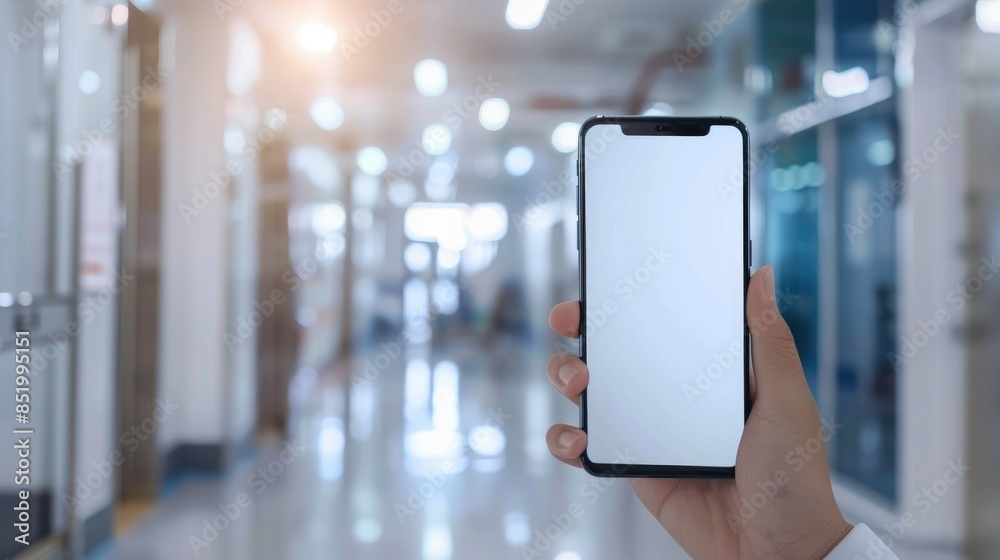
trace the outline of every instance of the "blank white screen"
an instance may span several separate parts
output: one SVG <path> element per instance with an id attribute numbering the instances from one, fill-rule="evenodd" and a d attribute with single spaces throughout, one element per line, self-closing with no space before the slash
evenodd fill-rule
<path id="1" fill-rule="evenodd" d="M 584 159 L 584 190 L 586 270 L 586 358 L 591 376 L 587 392 L 588 458 L 595 462 L 652 465 L 733 467 L 744 424 L 744 306 L 742 170 L 743 166 L 743 134 L 733 126 L 714 125 L 707 136 L 626 136 L 617 125 L 597 125 L 586 131 Z"/>

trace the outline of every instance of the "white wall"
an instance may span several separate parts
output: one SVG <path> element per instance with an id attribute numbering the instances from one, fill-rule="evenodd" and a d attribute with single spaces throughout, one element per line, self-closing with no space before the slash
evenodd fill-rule
<path id="1" fill-rule="evenodd" d="M 245 261 L 256 259 L 256 179 L 252 171 L 233 174 L 224 188 L 209 186 L 212 182 L 226 183 L 227 172 L 223 138 L 227 123 L 227 65 L 229 58 L 229 34 L 234 15 L 222 20 L 209 2 L 182 0 L 174 5 L 165 22 L 163 55 L 170 69 L 164 84 L 164 170 L 163 193 L 159 393 L 173 397 L 180 406 L 176 419 L 158 433 L 158 444 L 165 453 L 182 444 L 223 444 L 244 436 L 252 429 L 255 412 L 254 378 L 256 345 L 255 333 L 230 354 L 223 337 L 251 309 L 256 297 L 256 265 Z M 249 188 L 248 193 L 231 203 L 235 189 Z"/>

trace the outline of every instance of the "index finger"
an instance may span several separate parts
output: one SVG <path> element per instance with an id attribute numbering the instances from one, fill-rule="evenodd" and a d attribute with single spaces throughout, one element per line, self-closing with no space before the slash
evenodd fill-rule
<path id="1" fill-rule="evenodd" d="M 557 333 L 565 337 L 575 338 L 579 338 L 580 310 L 580 301 L 573 301 L 557 304 L 550 313 L 549 322 L 550 327 Z"/>

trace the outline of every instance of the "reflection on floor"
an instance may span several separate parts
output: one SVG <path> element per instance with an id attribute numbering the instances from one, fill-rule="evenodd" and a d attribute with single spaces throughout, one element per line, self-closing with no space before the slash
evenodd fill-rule
<path id="1" fill-rule="evenodd" d="M 102 558 L 135 560 L 222 559 L 479 559 L 483 560 L 533 558 L 568 560 L 616 558 L 687 558 L 636 502 L 627 482 L 595 479 L 555 461 L 547 453 L 543 435 L 552 421 L 576 422 L 577 409 L 551 389 L 543 373 L 547 355 L 500 342 L 487 350 L 472 341 L 438 352 L 387 345 L 356 359 L 347 371 L 299 371 L 292 386 L 292 441 L 263 445 L 254 457 L 223 478 L 191 478 L 176 486 L 130 533 L 119 540 Z"/>

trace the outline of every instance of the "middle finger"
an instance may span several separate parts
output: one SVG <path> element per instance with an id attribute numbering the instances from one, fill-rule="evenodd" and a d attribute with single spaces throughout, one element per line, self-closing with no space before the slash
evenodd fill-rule
<path id="1" fill-rule="evenodd" d="M 547 375 L 552 384 L 564 395 L 577 405 L 580 401 L 580 395 L 586 388 L 589 382 L 589 372 L 585 363 L 579 357 L 565 353 L 552 355 L 546 367 Z"/>

